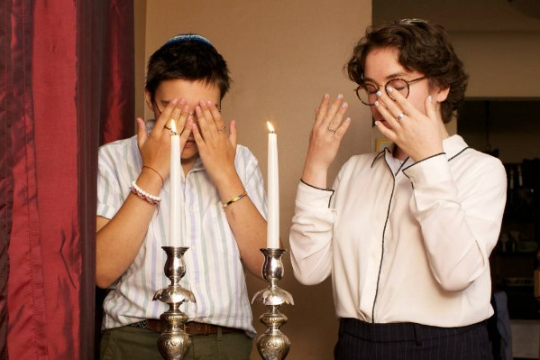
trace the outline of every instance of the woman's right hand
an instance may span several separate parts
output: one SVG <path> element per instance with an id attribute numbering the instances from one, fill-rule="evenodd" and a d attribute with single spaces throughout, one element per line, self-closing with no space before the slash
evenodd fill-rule
<path id="1" fill-rule="evenodd" d="M 321 188 L 327 188 L 327 170 L 336 157 L 342 139 L 349 127 L 351 119 L 347 118 L 343 120 L 345 114 L 348 107 L 347 103 L 343 101 L 343 96 L 339 95 L 330 103 L 329 95 L 325 94 L 319 106 L 316 111 L 316 115 L 314 125 L 310 135 L 309 146 L 303 173 L 302 180 L 313 186 Z"/>
<path id="2" fill-rule="evenodd" d="M 159 172 L 163 179 L 168 178 L 170 170 L 171 123 L 174 121 L 176 125 L 176 131 L 180 136 L 180 146 L 183 148 L 191 132 L 191 118 L 189 112 L 189 107 L 186 103 L 185 99 L 172 99 L 167 105 L 156 121 L 155 125 L 150 134 L 147 132 L 144 120 L 137 117 L 138 131 L 137 136 L 138 146 L 144 165 L 149 167 Z"/>

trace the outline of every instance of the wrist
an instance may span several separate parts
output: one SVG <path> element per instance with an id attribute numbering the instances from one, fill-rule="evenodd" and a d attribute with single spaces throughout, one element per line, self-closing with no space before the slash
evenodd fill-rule
<path id="1" fill-rule="evenodd" d="M 311 167 L 306 166 L 303 172 L 301 177 L 302 181 L 314 187 L 325 189 L 327 188 L 327 168 L 317 168 Z"/>
<path id="2" fill-rule="evenodd" d="M 136 180 L 137 184 L 148 192 L 152 194 L 159 194 L 163 186 L 163 182 L 162 182 L 161 178 L 152 171 L 144 167 Z"/>

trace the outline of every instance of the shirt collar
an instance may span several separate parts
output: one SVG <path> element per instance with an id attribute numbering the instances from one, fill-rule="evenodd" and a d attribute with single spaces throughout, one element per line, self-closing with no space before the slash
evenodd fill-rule
<path id="1" fill-rule="evenodd" d="M 443 140 L 443 149 L 449 161 L 469 147 L 462 137 L 458 135 L 453 135 Z M 391 156 L 395 145 L 393 142 L 390 146 L 377 153 L 373 161 L 371 167 L 380 159 L 382 159 L 386 156 Z M 410 158 L 406 158 L 404 162 L 405 163 L 413 162 Z"/>

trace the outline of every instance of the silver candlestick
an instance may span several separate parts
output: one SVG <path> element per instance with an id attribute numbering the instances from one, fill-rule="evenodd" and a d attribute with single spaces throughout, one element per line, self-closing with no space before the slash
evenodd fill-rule
<path id="1" fill-rule="evenodd" d="M 287 336 L 282 333 L 279 328 L 288 320 L 286 316 L 279 312 L 279 307 L 283 304 L 287 304 L 294 305 L 293 297 L 290 293 L 278 287 L 277 283 L 283 276 L 284 270 L 281 258 L 286 249 L 263 248 L 259 250 L 263 253 L 265 258 L 262 270 L 262 276 L 270 284 L 267 288 L 256 293 L 252 300 L 252 304 L 257 301 L 265 305 L 268 310 L 258 319 L 268 328 L 265 332 L 257 337 L 256 344 L 259 353 L 264 360 L 278 360 L 285 359 L 288 354 L 291 343 Z"/>
<path id="2" fill-rule="evenodd" d="M 167 253 L 167 259 L 164 268 L 165 275 L 170 279 L 171 283 L 168 287 L 158 290 L 154 295 L 153 300 L 159 300 L 169 305 L 169 309 L 160 316 L 161 322 L 165 325 L 165 329 L 159 337 L 157 344 L 160 352 L 164 359 L 169 360 L 182 360 L 191 345 L 191 338 L 183 331 L 183 326 L 188 320 L 187 315 L 180 310 L 180 306 L 186 301 L 197 302 L 192 292 L 184 288 L 179 284 L 186 272 L 185 262 L 183 256 L 189 247 L 177 247 L 165 246 L 161 248 Z"/>

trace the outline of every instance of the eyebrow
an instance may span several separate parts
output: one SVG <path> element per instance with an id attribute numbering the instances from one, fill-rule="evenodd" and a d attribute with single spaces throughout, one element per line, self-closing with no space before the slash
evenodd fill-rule
<path id="1" fill-rule="evenodd" d="M 384 81 L 388 81 L 392 79 L 397 78 L 408 76 L 410 75 L 410 74 L 403 72 L 396 72 L 385 77 Z M 364 78 L 364 82 L 370 81 L 371 82 L 376 83 L 375 79 L 367 78 L 368 77 Z"/>

